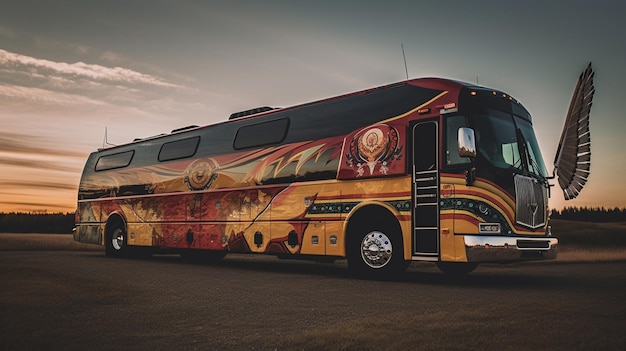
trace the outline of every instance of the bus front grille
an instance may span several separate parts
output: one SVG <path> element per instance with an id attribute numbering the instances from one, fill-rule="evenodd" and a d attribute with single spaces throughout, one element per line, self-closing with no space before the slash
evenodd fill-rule
<path id="1" fill-rule="evenodd" d="M 547 190 L 544 185 L 535 178 L 519 175 L 515 175 L 516 207 L 516 223 L 529 227 L 533 229 L 542 227 L 546 224 L 547 214 Z"/>

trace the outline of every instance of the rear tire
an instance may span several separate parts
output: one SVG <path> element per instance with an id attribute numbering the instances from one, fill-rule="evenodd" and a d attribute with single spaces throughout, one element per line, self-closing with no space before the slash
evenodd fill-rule
<path id="1" fill-rule="evenodd" d="M 120 221 L 115 221 L 107 228 L 106 237 L 105 251 L 105 255 L 111 257 L 127 257 L 129 249 L 127 240 L 128 238 L 126 229 L 124 224 Z"/>

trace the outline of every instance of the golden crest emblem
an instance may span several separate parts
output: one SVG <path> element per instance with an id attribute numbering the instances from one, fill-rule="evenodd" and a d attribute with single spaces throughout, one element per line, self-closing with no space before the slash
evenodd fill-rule
<path id="1" fill-rule="evenodd" d="M 184 179 L 185 183 L 190 190 L 195 191 L 208 189 L 213 182 L 217 177 L 215 171 L 218 169 L 218 165 L 216 161 L 212 159 L 200 159 L 195 161 L 187 168 L 186 175 Z"/>
<path id="2" fill-rule="evenodd" d="M 388 163 L 392 160 L 400 157 L 400 149 L 398 145 L 398 133 L 396 129 L 390 126 L 381 124 L 368 127 L 358 132 L 354 137 L 350 145 L 350 152 L 347 156 L 348 165 L 352 167 L 356 166 L 356 171 L 358 176 L 363 176 L 365 172 L 364 167 L 367 166 L 370 175 L 374 175 L 377 170 L 379 174 L 386 175 L 388 170 Z"/>
<path id="3" fill-rule="evenodd" d="M 359 156 L 368 162 L 373 162 L 379 160 L 383 156 L 385 152 L 385 148 L 389 142 L 388 137 L 384 135 L 380 128 L 373 128 L 368 130 L 364 133 L 358 138 L 358 148 Z"/>

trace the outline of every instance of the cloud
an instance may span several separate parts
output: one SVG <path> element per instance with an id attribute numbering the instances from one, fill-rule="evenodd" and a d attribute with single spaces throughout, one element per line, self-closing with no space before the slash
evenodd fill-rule
<path id="1" fill-rule="evenodd" d="M 9 180 L 11 181 L 0 181 L 0 187 L 5 188 L 11 188 L 22 189 L 26 188 L 30 190 L 36 189 L 43 190 L 78 190 L 78 184 L 67 182 L 68 183 L 62 182 L 45 181 L 41 180 L 33 181 L 29 180 L 21 181 Z"/>
<path id="2" fill-rule="evenodd" d="M 56 147 L 56 143 L 46 140 L 40 136 L 31 135 L 7 132 L 0 132 L 0 152 L 6 152 L 27 155 L 58 156 L 76 158 L 85 158 L 84 152 L 70 151 Z"/>
<path id="3" fill-rule="evenodd" d="M 182 86 L 165 81 L 161 78 L 146 74 L 141 73 L 127 68 L 117 67 L 107 67 L 100 65 L 78 62 L 74 63 L 58 62 L 42 59 L 32 57 L 10 52 L 0 49 L 0 64 L 5 72 L 11 73 L 18 72 L 30 72 L 30 74 L 41 74 L 45 76 L 54 75 L 67 76 L 82 79 L 98 81 L 103 81 L 115 84 L 139 84 L 159 87 L 172 88 L 183 88 Z"/>
<path id="4" fill-rule="evenodd" d="M 68 207 L 67 205 L 51 203 L 38 202 L 16 201 L 0 201 L 0 205 L 4 205 L 12 209 L 3 210 L 2 212 L 31 212 L 35 208 L 50 208 L 68 211 L 70 211 L 75 207 Z M 20 207 L 28 208 L 28 210 L 15 210 Z"/>
<path id="5" fill-rule="evenodd" d="M 48 160 L 35 160 L 19 158 L 8 157 L 4 157 L 0 154 L 0 165 L 13 166 L 17 167 L 30 168 L 40 170 L 47 170 L 64 172 L 73 173 L 77 173 L 81 171 L 81 168 L 78 166 L 70 167 L 72 166 L 67 166 L 59 162 L 55 162 Z"/>
<path id="6" fill-rule="evenodd" d="M 207 108 L 204 103 L 208 96 L 223 101 L 224 97 L 220 94 L 214 94 L 192 87 L 193 79 L 165 72 L 156 67 L 144 64 L 136 64 L 155 74 L 144 74 L 128 68 L 118 67 L 131 64 L 123 56 L 110 52 L 103 53 L 99 59 L 108 62 L 116 61 L 116 67 L 109 67 L 81 62 L 73 63 L 57 62 L 14 53 L 0 49 L 0 104 L 3 108 L 0 112 L 0 120 L 5 116 L 11 118 L 25 113 L 42 116 L 46 115 L 67 120 L 97 115 L 100 120 L 117 120 L 117 115 L 142 119 L 169 119 L 174 115 L 181 116 L 191 116 L 206 112 Z M 95 51 L 84 47 L 82 50 Z"/>
<path id="7" fill-rule="evenodd" d="M 12 106 L 18 110 L 32 109 L 38 106 L 74 106 L 78 105 L 101 106 L 106 105 L 101 101 L 85 96 L 34 87 L 27 87 L 16 85 L 4 85 L 0 84 L 0 99 L 5 107 Z M 68 84 L 72 82 L 59 79 L 52 78 L 48 80 L 51 85 Z"/>
<path id="8" fill-rule="evenodd" d="M 0 166 L 5 172 L 0 173 L 0 192 L 5 200 L 9 198 L 19 198 L 19 196 L 8 194 L 8 190 L 24 194 L 44 190 L 59 190 L 63 191 L 76 190 L 77 178 L 84 164 L 85 153 L 74 150 L 64 150 L 42 137 L 31 136 L 17 133 L 0 132 Z"/>
<path id="9" fill-rule="evenodd" d="M 7 200 L 0 200 L 0 213 L 21 212 L 45 211 L 52 210 L 52 211 L 73 212 L 76 208 L 76 202 L 70 202 L 61 203 L 55 202 L 46 202 L 34 200 L 28 202 L 29 198 L 23 199 L 20 196 L 19 198 Z"/>

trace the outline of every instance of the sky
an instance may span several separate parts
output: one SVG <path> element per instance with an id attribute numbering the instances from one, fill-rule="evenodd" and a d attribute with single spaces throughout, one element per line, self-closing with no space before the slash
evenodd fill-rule
<path id="1" fill-rule="evenodd" d="M 406 76 L 402 46 L 409 78 L 439 77 L 471 82 L 505 91 L 519 100 L 533 115 L 536 132 L 549 173 L 576 80 L 589 62 L 594 66 L 596 92 L 591 114 L 592 158 L 591 175 L 579 198 L 565 202 L 558 186 L 552 188 L 550 207 L 559 209 L 565 206 L 626 207 L 626 156 L 626 117 L 623 108 L 622 84 L 626 81 L 626 30 L 622 23 L 626 8 L 625 1 L 490 1 L 358 1 L 320 0 L 314 1 L 100 0 L 0 0 L 0 212 L 73 212 L 76 207 L 77 189 L 83 165 L 89 153 L 104 146 L 106 130 L 108 144 L 121 144 L 189 125 L 205 125 L 223 121 L 233 112 L 266 105 L 285 107 L 404 80 Z"/>

